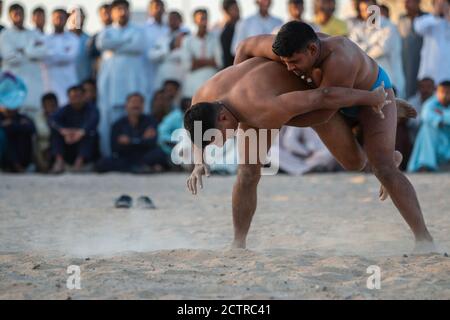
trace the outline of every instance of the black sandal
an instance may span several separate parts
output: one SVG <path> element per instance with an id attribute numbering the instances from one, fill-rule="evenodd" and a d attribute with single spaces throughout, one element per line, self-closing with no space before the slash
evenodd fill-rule
<path id="1" fill-rule="evenodd" d="M 152 200 L 149 197 L 145 196 L 141 196 L 137 201 L 139 208 L 144 209 L 149 209 L 153 210 L 157 208 L 156 207 Z"/>
<path id="2" fill-rule="evenodd" d="M 131 197 L 127 195 L 123 195 L 115 201 L 115 208 L 120 209 L 129 209 L 132 207 L 132 203 L 133 201 Z"/>

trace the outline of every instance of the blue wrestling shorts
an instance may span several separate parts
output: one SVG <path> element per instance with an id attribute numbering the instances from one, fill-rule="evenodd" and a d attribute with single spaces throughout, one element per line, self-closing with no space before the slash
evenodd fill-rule
<path id="1" fill-rule="evenodd" d="M 382 82 L 384 82 L 385 89 L 391 89 L 394 87 L 393 86 L 389 77 L 389 76 L 381 66 L 379 66 L 379 70 L 378 77 L 375 83 L 370 90 L 371 92 L 380 86 L 381 86 Z M 354 118 L 356 118 L 358 115 L 360 107 L 356 106 L 352 107 L 340 109 L 340 113 L 347 117 Z"/>

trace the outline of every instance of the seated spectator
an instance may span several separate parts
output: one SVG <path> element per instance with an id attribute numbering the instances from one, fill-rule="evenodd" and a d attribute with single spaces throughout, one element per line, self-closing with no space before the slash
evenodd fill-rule
<path id="1" fill-rule="evenodd" d="M 52 116 L 51 123 L 52 132 L 51 143 L 52 154 L 55 158 L 55 163 L 51 173 L 60 173 L 64 172 L 66 163 L 74 166 L 73 170 L 76 172 L 83 170 L 85 165 L 90 163 L 95 160 L 96 150 L 98 143 L 97 127 L 99 122 L 99 112 L 95 106 L 85 102 L 84 90 L 82 86 L 75 86 L 68 89 L 69 104 L 61 109 Z"/>
<path id="2" fill-rule="evenodd" d="M 15 109 L 10 109 L 4 108 L 0 110 L 0 132 L 3 132 L 3 160 L 1 167 L 6 171 L 17 173 L 24 173 L 32 163 L 33 137 L 36 131 L 34 124 L 32 120 Z"/>
<path id="3" fill-rule="evenodd" d="M 434 81 L 430 78 L 425 78 L 418 81 L 418 92 L 412 97 L 408 101 L 416 110 L 419 115 L 421 114 L 423 107 L 424 103 L 434 95 L 436 88 Z M 420 126 L 421 120 L 420 122 L 420 116 L 415 119 L 409 119 L 408 124 L 411 137 L 413 142 L 415 140 Z"/>
<path id="4" fill-rule="evenodd" d="M 168 80 L 164 82 L 163 89 L 162 89 L 170 103 L 172 110 L 179 107 L 181 102 L 180 95 L 181 90 L 181 85 L 178 81 L 174 80 Z"/>
<path id="5" fill-rule="evenodd" d="M 151 106 L 151 114 L 153 118 L 157 121 L 157 124 L 161 123 L 161 122 L 164 118 L 170 112 L 172 107 L 170 101 L 166 95 L 164 90 L 162 89 L 154 93 L 154 95 Z"/>
<path id="6" fill-rule="evenodd" d="M 186 111 L 191 105 L 191 98 L 183 98 L 181 104 L 181 108 L 176 108 L 163 119 L 158 128 L 158 142 L 160 146 L 167 156 L 170 156 L 175 145 L 174 141 L 172 141 L 172 134 L 177 130 L 183 128 L 183 123 L 184 115 Z"/>
<path id="7" fill-rule="evenodd" d="M 151 116 L 144 115 L 144 97 L 137 92 L 128 96 L 126 106 L 127 115 L 119 120 L 113 125 L 111 139 L 112 157 L 103 159 L 97 163 L 97 171 L 102 173 L 114 171 L 135 173 L 160 172 L 166 167 L 166 155 L 163 151 L 157 144 L 157 121 Z"/>
<path id="8" fill-rule="evenodd" d="M 450 161 L 450 81 L 444 81 L 438 86 L 436 96 L 428 100 L 424 105 L 421 116 L 422 122 L 417 138 L 408 168 L 409 172 L 428 171 L 439 171 L 439 166 Z"/>
<path id="9" fill-rule="evenodd" d="M 90 80 L 85 80 L 82 84 L 83 88 L 85 92 L 85 98 L 86 102 L 95 106 L 97 106 L 97 88 L 96 81 L 92 79 L 88 79 Z"/>
<path id="10" fill-rule="evenodd" d="M 272 163 L 279 161 L 278 165 L 281 170 L 289 175 L 298 176 L 313 172 L 327 172 L 334 171 L 338 166 L 333 157 L 312 128 L 305 128 L 283 127 L 280 134 L 279 141 L 279 145 L 272 148 L 271 155 Z"/>
<path id="11" fill-rule="evenodd" d="M 41 111 L 38 116 L 40 120 L 36 122 L 36 126 L 37 134 L 35 156 L 36 154 L 36 162 L 39 172 L 47 172 L 50 168 L 51 158 L 50 143 L 50 139 L 51 133 L 49 125 L 52 115 L 57 111 L 59 107 L 57 97 L 54 93 L 48 93 L 41 97 Z"/>

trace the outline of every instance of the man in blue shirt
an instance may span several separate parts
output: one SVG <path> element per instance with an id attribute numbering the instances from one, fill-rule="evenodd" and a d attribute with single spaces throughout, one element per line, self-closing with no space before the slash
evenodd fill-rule
<path id="1" fill-rule="evenodd" d="M 97 165 L 97 171 L 102 173 L 114 171 L 123 172 L 141 173 L 152 172 L 161 172 L 167 165 L 166 155 L 162 149 L 158 146 L 157 121 L 153 116 L 145 115 L 144 110 L 145 99 L 140 93 L 133 93 L 128 96 L 126 106 L 127 115 L 118 120 L 112 127 L 111 141 L 112 157 L 106 158 L 100 161 Z"/>
<path id="2" fill-rule="evenodd" d="M 99 121 L 99 113 L 97 109 L 94 105 L 86 103 L 84 94 L 84 90 L 82 86 L 75 86 L 68 89 L 69 104 L 55 113 L 50 121 L 50 125 L 52 129 L 51 145 L 52 153 L 55 158 L 55 162 L 52 173 L 61 173 L 65 171 L 65 163 L 74 164 L 74 171 L 79 171 L 83 169 L 84 165 L 95 160 L 96 152 L 98 141 L 97 128 Z"/>
<path id="3" fill-rule="evenodd" d="M 438 171 L 440 165 L 444 164 L 450 161 L 450 80 L 441 83 L 438 87 L 436 96 L 429 99 L 423 107 L 421 116 L 422 124 L 418 134 L 412 156 L 409 164 L 408 171 L 412 172 L 423 171 Z"/>

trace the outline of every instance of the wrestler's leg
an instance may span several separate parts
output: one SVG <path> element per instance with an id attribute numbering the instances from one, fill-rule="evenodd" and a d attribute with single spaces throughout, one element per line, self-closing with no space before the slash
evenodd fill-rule
<path id="1" fill-rule="evenodd" d="M 317 133 L 323 142 L 336 159 L 346 170 L 353 171 L 359 171 L 363 170 L 366 164 L 366 157 L 364 152 L 352 133 L 351 129 L 344 119 L 342 115 L 334 110 L 319 110 L 295 118 L 286 124 L 289 126 L 296 127 L 312 127 Z"/>
<path id="2" fill-rule="evenodd" d="M 375 114 L 371 108 L 366 107 L 361 109 L 359 116 L 360 124 L 362 128 L 364 136 L 364 147 L 369 161 L 374 173 L 389 193 L 394 203 L 412 230 L 419 247 L 426 247 L 426 250 L 433 248 L 431 235 L 427 229 L 416 193 L 412 185 L 403 173 L 399 170 L 395 161 L 395 144 L 397 121 L 397 110 L 394 103 L 392 103 L 384 108 L 385 120 L 381 119 Z M 392 89 L 388 90 L 390 100 L 394 101 L 394 93 Z"/>
<path id="3" fill-rule="evenodd" d="M 259 159 L 259 148 L 265 148 L 262 150 L 269 150 L 272 143 L 272 138 L 269 133 L 266 141 L 259 141 L 258 130 L 240 124 L 240 130 L 237 137 L 240 158 L 237 178 L 234 187 L 232 197 L 233 215 L 234 235 L 233 248 L 246 248 L 246 241 L 253 217 L 257 207 L 257 189 L 261 176 L 261 168 L 266 159 Z M 245 139 L 243 134 L 250 130 L 255 130 L 257 141 L 250 142 L 248 139 Z M 257 159 L 256 163 L 249 161 L 251 158 Z M 266 143 L 266 146 L 261 146 L 261 143 Z"/>

